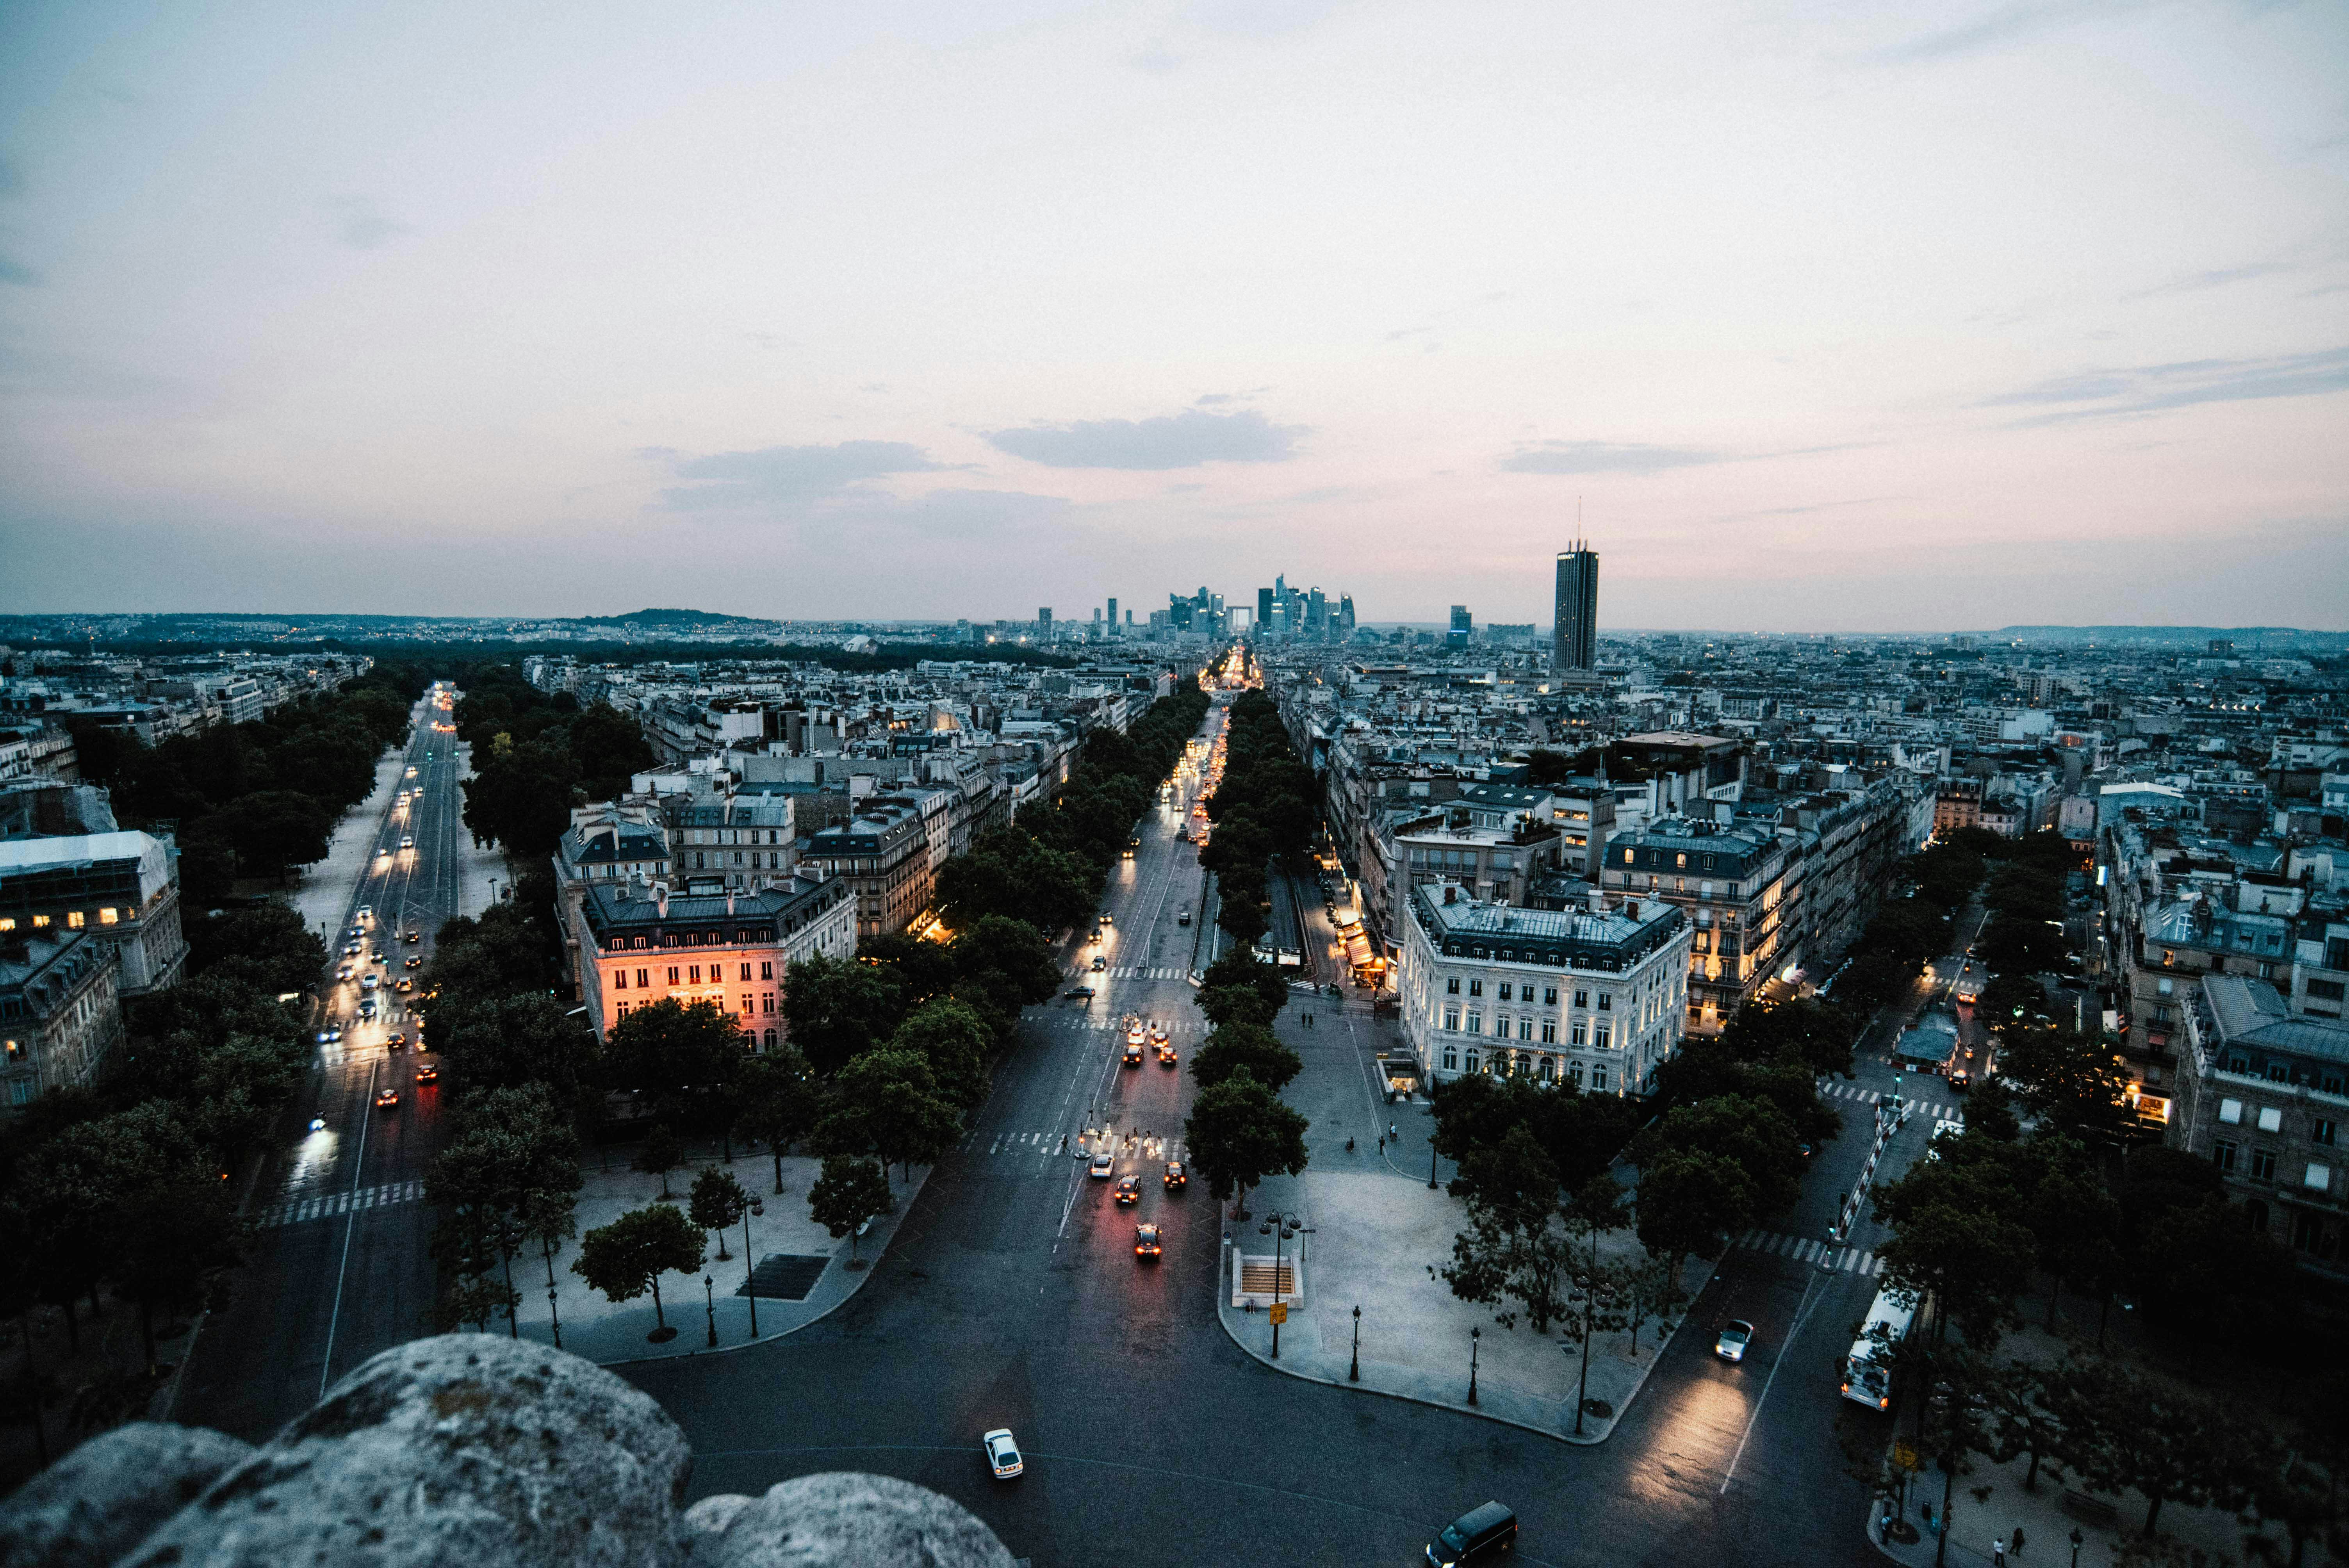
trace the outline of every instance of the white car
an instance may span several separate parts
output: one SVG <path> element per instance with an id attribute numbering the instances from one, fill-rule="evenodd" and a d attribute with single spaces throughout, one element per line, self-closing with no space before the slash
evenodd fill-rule
<path id="1" fill-rule="evenodd" d="M 363 990 L 372 991 L 379 985 L 379 977 L 373 974 L 369 974 L 362 976 L 361 983 Z"/>
<path id="2" fill-rule="evenodd" d="M 1754 1335 L 1754 1325 L 1744 1320 L 1730 1319 L 1723 1325 L 1714 1347 L 1716 1356 L 1724 1360 L 1733 1363 L 1742 1362 Z"/>
<path id="3" fill-rule="evenodd" d="M 1012 1432 L 1008 1429 L 998 1429 L 985 1433 L 982 1439 L 983 1449 L 996 1480 L 1008 1480 L 1019 1477 L 1024 1472 L 1024 1463 Z"/>
<path id="4" fill-rule="evenodd" d="M 401 838 L 399 847 L 404 850 L 414 848 L 414 841 L 413 837 L 405 835 Z"/>
<path id="5" fill-rule="evenodd" d="M 1108 1179 L 1113 1174 L 1114 1161 L 1111 1154 L 1102 1153 L 1092 1157 L 1089 1166 L 1089 1176 L 1097 1179 Z"/>

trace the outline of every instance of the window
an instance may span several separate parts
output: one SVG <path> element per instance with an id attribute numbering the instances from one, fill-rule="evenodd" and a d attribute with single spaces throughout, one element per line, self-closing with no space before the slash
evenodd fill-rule
<path id="1" fill-rule="evenodd" d="M 1676 870 L 1686 871 L 1688 863 L 1688 855 L 1684 852 L 1676 853 L 1675 861 Z"/>
<path id="2" fill-rule="evenodd" d="M 2257 1125 L 2260 1130 L 2272 1132 L 2280 1130 L 2282 1119 L 2281 1108 L 2269 1107 L 2259 1109 Z"/>
<path id="3" fill-rule="evenodd" d="M 774 995 L 771 993 L 763 993 L 761 998 L 761 1013 L 771 1015 L 774 1010 Z"/>
<path id="4" fill-rule="evenodd" d="M 1522 1041 L 1532 1039 L 1533 1023 L 1532 1018 L 1519 1018 L 1517 1025 L 1517 1038 Z"/>
<path id="5" fill-rule="evenodd" d="M 636 985 L 639 988 L 647 988 L 648 985 L 648 971 L 643 968 L 638 968 L 636 972 Z"/>
<path id="6" fill-rule="evenodd" d="M 1472 1009 L 1465 1016 L 1465 1032 L 1471 1035 L 1482 1034 L 1483 1017 L 1481 1013 Z"/>
<path id="7" fill-rule="evenodd" d="M 1447 1047 L 1443 1054 L 1442 1064 L 1444 1071 L 1457 1071 L 1457 1052 L 1454 1049 Z"/>
<path id="8" fill-rule="evenodd" d="M 778 1032 L 772 1028 L 769 1028 L 763 1031 L 763 1043 L 765 1049 L 773 1050 L 778 1045 Z"/>
<path id="9" fill-rule="evenodd" d="M 2303 1186 L 2310 1191 L 2323 1191 L 2329 1190 L 2330 1173 L 2329 1165 L 2311 1161 L 2306 1167 L 2303 1179 Z"/>
<path id="10" fill-rule="evenodd" d="M 86 917 L 80 911 L 67 913 L 67 923 L 68 929 L 79 930 L 85 928 Z"/>
<path id="11" fill-rule="evenodd" d="M 98 912 L 98 918 L 101 925 L 112 925 L 119 923 L 119 913 L 116 908 L 110 906 L 101 908 Z M 2339 989 L 2337 985 L 2334 988 L 2337 995 Z"/>
<path id="12" fill-rule="evenodd" d="M 762 961 L 760 965 L 760 979 L 764 980 L 772 980 L 772 961 Z"/>
<path id="13" fill-rule="evenodd" d="M 1553 1080 L 1553 1065 L 1552 1058 L 1544 1056 L 1539 1062 L 1537 1071 L 1539 1081 L 1546 1084 Z"/>
<path id="14" fill-rule="evenodd" d="M 2236 1169 L 2239 1152 L 2239 1143 L 2229 1140 L 2219 1140 L 2214 1143 L 2213 1162 L 2220 1171 L 2230 1173 Z"/>
<path id="15" fill-rule="evenodd" d="M 1556 1044 L 1557 1037 L 1557 1026 L 1554 1020 L 1544 1020 L 1541 1026 L 1540 1038 L 1544 1044 Z"/>
<path id="16" fill-rule="evenodd" d="M 1446 1032 L 1457 1032 L 1460 1025 L 1460 1013 L 1455 1007 L 1444 1009 L 1443 1027 Z"/>
<path id="17" fill-rule="evenodd" d="M 1558 1000 L 1558 990 L 1553 986 L 1544 988 L 1543 1001 L 1545 1006 L 1555 1006 Z"/>
<path id="18" fill-rule="evenodd" d="M 2163 995 L 2169 995 L 2173 994 L 2174 982 L 2169 977 L 2162 977 L 2157 981 L 2157 994 Z"/>
<path id="19" fill-rule="evenodd" d="M 753 996 L 747 993 L 742 995 L 740 1011 L 747 1016 L 752 1012 Z"/>
<path id="20" fill-rule="evenodd" d="M 673 987 L 679 983 L 679 969 L 676 966 L 669 966 L 667 970 L 667 984 Z"/>
<path id="21" fill-rule="evenodd" d="M 1588 1026 L 1584 1021 L 1578 1019 L 1571 1026 L 1570 1043 L 1578 1047 L 1587 1045 Z"/>
<path id="22" fill-rule="evenodd" d="M 1594 1091 L 1604 1092 L 1609 1088 L 1609 1075 L 1607 1069 L 1600 1068 L 1593 1068 L 1591 1075 L 1591 1088 Z"/>
<path id="23" fill-rule="evenodd" d="M 1446 989 L 1448 995 L 1459 995 L 1461 990 L 1461 981 L 1458 976 L 1447 977 Z"/>
<path id="24" fill-rule="evenodd" d="M 1600 1050 L 1610 1049 L 1610 1031 L 1606 1026 L 1601 1026 L 1595 1031 L 1594 1048 Z"/>
<path id="25" fill-rule="evenodd" d="M 1505 1001 L 1512 1000 L 1513 995 L 1513 988 L 1511 983 L 1504 982 L 1500 984 L 1498 995 L 1500 1000 Z M 1528 991 L 1528 1000 L 1531 995 Z"/>
<path id="26" fill-rule="evenodd" d="M 626 989 L 628 982 L 627 971 L 624 969 L 615 970 L 615 989 Z"/>
<path id="27" fill-rule="evenodd" d="M 1472 979 L 1469 984 L 1468 994 L 1472 996 L 1481 996 L 1484 993 L 1484 982 L 1480 979 Z"/>
<path id="28" fill-rule="evenodd" d="M 1600 992 L 1598 997 L 1598 1008 L 1601 1011 L 1607 1011 L 1611 1010 L 1613 996 L 1611 993 Z"/>
<path id="29" fill-rule="evenodd" d="M 689 977 L 688 983 L 697 985 L 700 983 L 701 975 L 701 970 L 699 965 L 691 965 L 688 970 Z"/>
<path id="30" fill-rule="evenodd" d="M 1472 1076 L 1480 1072 L 1480 1062 L 1478 1053 L 1473 1049 L 1466 1053 L 1465 1061 L 1465 1071 Z"/>
<path id="31" fill-rule="evenodd" d="M 2273 1181 L 2277 1158 L 2272 1150 L 2256 1149 L 2251 1154 L 2250 1172 L 2251 1178 L 2255 1181 Z"/>
<path id="32" fill-rule="evenodd" d="M 1585 989 L 1577 988 L 1573 994 L 1573 1007 L 1581 1008 L 1588 1007 L 1588 992 Z"/>
<path id="33" fill-rule="evenodd" d="M 2219 1119 L 2222 1124 L 2233 1125 L 2240 1123 L 2242 1116 L 2242 1101 L 2235 1099 L 2222 1099 L 2219 1110 Z"/>

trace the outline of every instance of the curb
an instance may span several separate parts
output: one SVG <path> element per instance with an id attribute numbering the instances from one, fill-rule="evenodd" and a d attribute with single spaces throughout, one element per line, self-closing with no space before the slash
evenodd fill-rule
<path id="1" fill-rule="evenodd" d="M 1592 1448 L 1607 1441 L 1619 1427 L 1670 1344 L 1669 1339 L 1641 1371 L 1602 1433 L 1579 1437 L 1487 1412 L 1480 1408 L 1372 1387 L 1368 1384 L 1335 1379 L 1293 1370 L 1243 1342 L 1226 1317 L 1220 1292 L 1222 1274 L 1219 1251 L 1216 1314 L 1219 1325 L 1236 1347 L 1275 1373 L 1299 1380 L 1352 1392 L 1361 1392 L 1487 1420 L 1573 1446 Z M 1708 1277 L 1706 1287 L 1713 1284 L 1717 1275 Z"/>
<path id="2" fill-rule="evenodd" d="M 837 1301 L 793 1327 L 730 1345 L 688 1350 L 679 1355 L 635 1357 L 592 1363 L 608 1368 L 687 1360 L 700 1357 L 717 1357 L 779 1341 L 819 1323 L 854 1300 L 871 1281 L 903 1226 L 893 1225 L 861 1281 Z M 901 1220 L 926 1189 L 934 1166 L 931 1166 L 908 1196 L 897 1218 Z"/>

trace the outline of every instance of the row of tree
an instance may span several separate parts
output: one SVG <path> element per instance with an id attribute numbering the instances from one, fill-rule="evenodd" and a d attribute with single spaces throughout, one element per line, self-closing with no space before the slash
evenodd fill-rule
<path id="1" fill-rule="evenodd" d="M 1014 824 L 982 836 L 966 854 L 948 861 L 938 873 L 936 897 L 940 915 L 957 930 L 990 914 L 1023 920 L 1050 934 L 1077 925 L 1090 918 L 1104 880 L 1148 810 L 1160 782 L 1172 775 L 1206 714 L 1208 698 L 1191 682 L 1156 701 L 1123 732 L 1102 727 L 1080 748 L 1066 783 L 1050 798 L 1023 809 Z"/>
<path id="2" fill-rule="evenodd" d="M 258 1143 L 299 1083 L 312 1056 L 304 1004 L 277 999 L 315 981 L 326 960 L 325 948 L 293 910 L 274 903 L 190 920 L 189 975 L 179 985 L 125 1005 L 126 1038 L 91 1087 L 46 1093 L 0 1126 L 0 1254 L 9 1258 L 3 1310 L 20 1313 L 37 1301 L 61 1308 L 71 1342 L 78 1349 L 81 1305 L 98 1314 L 104 1291 L 138 1306 L 148 1372 L 154 1371 L 154 1316 L 193 1310 L 241 1257 L 243 1236 L 228 1176 Z"/>
<path id="3" fill-rule="evenodd" d="M 1273 700 L 1260 689 L 1246 693 L 1231 706 L 1222 776 L 1206 806 L 1215 828 L 1200 862 L 1218 877 L 1219 924 L 1244 948 L 1252 945 L 1268 927 L 1268 875 L 1276 859 L 1292 861 L 1309 854 L 1319 819 L 1319 791 L 1313 773 L 1298 757 Z"/>
<path id="4" fill-rule="evenodd" d="M 69 716 L 82 779 L 109 788 L 116 818 L 124 827 L 170 829 L 177 837 L 183 896 L 194 907 L 208 907 L 229 899 L 238 878 L 283 880 L 291 869 L 324 858 L 336 820 L 371 791 L 378 758 L 407 732 L 409 709 L 424 684 L 418 668 L 387 661 L 334 691 L 286 704 L 258 722 L 209 727 L 147 746 L 130 732 Z"/>
<path id="5" fill-rule="evenodd" d="M 1192 1059 L 1190 1071 L 1200 1088 L 1185 1125 L 1192 1161 L 1219 1202 L 1239 1195 L 1274 1173 L 1298 1174 L 1306 1169 L 1308 1119 L 1278 1099 L 1279 1091 L 1301 1071 L 1301 1061 L 1276 1035 L 1272 1026 L 1288 996 L 1288 985 L 1272 966 L 1257 962 L 1247 949 L 1235 947 L 1206 970 L 1196 999 L 1214 1027 Z"/>
<path id="6" fill-rule="evenodd" d="M 514 665 L 473 665 L 462 677 L 463 693 L 454 711 L 458 738 L 471 746 L 473 776 L 464 781 L 466 825 L 478 840 L 496 841 L 517 856 L 542 857 L 551 853 L 568 824 L 573 806 L 613 798 L 626 791 L 631 776 L 655 768 L 657 760 L 635 717 L 601 703 L 583 707 L 570 692 L 542 693 L 527 682 Z"/>

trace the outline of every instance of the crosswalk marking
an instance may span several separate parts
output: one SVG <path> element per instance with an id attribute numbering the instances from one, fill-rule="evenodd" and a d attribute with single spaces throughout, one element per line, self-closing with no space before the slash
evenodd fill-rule
<path id="1" fill-rule="evenodd" d="M 1182 967 L 1116 966 L 1104 970 L 1093 970 L 1083 967 L 1074 968 L 1068 972 L 1071 978 L 1080 980 L 1089 977 L 1123 979 L 1179 980 L 1185 978 L 1189 972 Z"/>
<path id="2" fill-rule="evenodd" d="M 1866 1089 L 1851 1084 L 1834 1083 L 1822 1085 L 1822 1093 L 1826 1098 L 1847 1099 L 1872 1106 L 1878 1104 L 1886 1098 L 1879 1091 Z M 1939 1120 L 1953 1121 L 1962 1126 L 1963 1107 L 1955 1103 L 1927 1103 L 1911 1097 L 1908 1099 L 1911 1109 Z"/>
<path id="3" fill-rule="evenodd" d="M 987 1156 L 1039 1157 L 1054 1160 L 1073 1158 L 1079 1149 L 1075 1135 L 1055 1132 L 997 1133 L 973 1132 L 960 1144 L 958 1152 Z M 1121 1161 L 1134 1159 L 1152 1164 L 1186 1160 L 1185 1140 L 1179 1138 L 1154 1138 L 1147 1141 L 1147 1148 L 1138 1145 L 1130 1150 L 1123 1146 L 1113 1151 Z"/>
<path id="4" fill-rule="evenodd" d="M 1769 1255 L 1785 1256 L 1799 1263 L 1816 1265 L 1829 1245 L 1816 1238 L 1806 1238 L 1755 1228 L 1742 1234 L 1733 1244 Z M 1863 1275 L 1880 1274 L 1884 1261 L 1871 1251 L 1837 1244 L 1835 1262 L 1837 1271 Z"/>
<path id="5" fill-rule="evenodd" d="M 351 1212 L 422 1201 L 424 1194 L 422 1180 L 410 1180 L 350 1191 L 284 1198 L 262 1212 L 254 1222 L 258 1227 L 266 1228 L 339 1216 Z"/>

